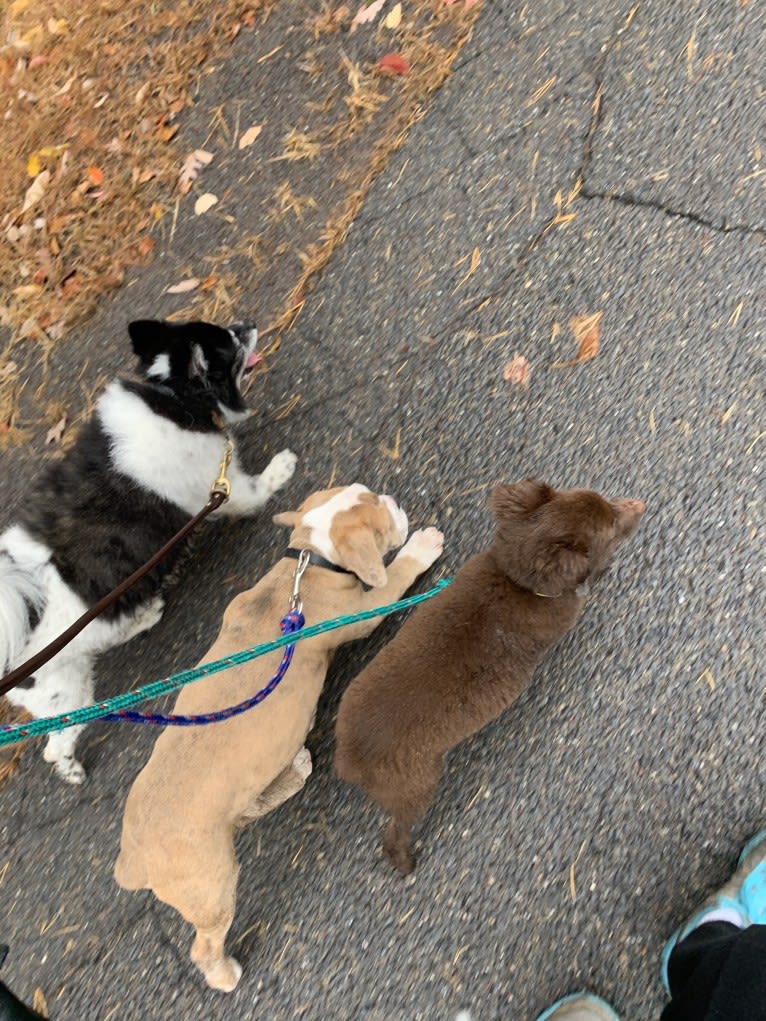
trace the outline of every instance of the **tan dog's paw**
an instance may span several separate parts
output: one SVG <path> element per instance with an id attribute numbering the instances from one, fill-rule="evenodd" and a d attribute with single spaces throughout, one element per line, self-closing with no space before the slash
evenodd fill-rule
<path id="1" fill-rule="evenodd" d="M 220 964 L 204 972 L 207 983 L 211 988 L 224 992 L 232 992 L 236 987 L 242 975 L 242 966 L 232 957 L 224 957 Z"/>
<path id="2" fill-rule="evenodd" d="M 299 775 L 305 781 L 312 772 L 312 762 L 311 755 L 308 749 L 303 746 L 292 761 L 292 767 Z"/>
<path id="3" fill-rule="evenodd" d="M 442 532 L 432 526 L 414 532 L 400 552 L 398 556 L 411 556 L 422 564 L 424 569 L 430 567 L 439 557 L 443 553 L 444 536 Z"/>

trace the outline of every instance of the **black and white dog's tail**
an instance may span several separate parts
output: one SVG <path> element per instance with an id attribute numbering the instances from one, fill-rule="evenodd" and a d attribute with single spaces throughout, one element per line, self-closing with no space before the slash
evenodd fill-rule
<path id="1" fill-rule="evenodd" d="M 17 663 L 27 643 L 35 617 L 39 617 L 45 601 L 44 591 L 37 577 L 32 573 L 16 563 L 7 553 L 0 552 L 0 676 L 6 673 Z"/>

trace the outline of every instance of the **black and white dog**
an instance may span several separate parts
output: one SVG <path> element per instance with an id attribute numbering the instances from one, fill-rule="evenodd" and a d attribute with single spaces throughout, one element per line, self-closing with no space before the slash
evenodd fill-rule
<path id="1" fill-rule="evenodd" d="M 42 473 L 14 525 L 0 535 L 0 676 L 37 652 L 102 597 L 151 557 L 188 519 L 205 505 L 225 449 L 224 427 L 249 416 L 240 390 L 246 371 L 254 364 L 257 331 L 247 324 L 225 328 L 201 322 L 175 324 L 147 320 L 130 323 L 129 332 L 139 363 L 139 381 L 117 379 L 100 396 L 94 415 L 65 456 Z M 37 717 L 73 710 L 94 701 L 93 661 L 97 654 L 154 626 L 165 609 L 160 587 L 177 558 L 172 555 L 28 680 L 9 692 L 8 699 Z M 246 476 L 234 455 L 228 474 L 232 489 L 231 498 L 213 516 L 245 516 L 258 510 L 293 474 L 297 457 L 287 449 L 276 455 L 260 476 Z M 86 776 L 74 753 L 80 725 L 50 736 L 43 755 L 69 783 L 81 783 Z"/>

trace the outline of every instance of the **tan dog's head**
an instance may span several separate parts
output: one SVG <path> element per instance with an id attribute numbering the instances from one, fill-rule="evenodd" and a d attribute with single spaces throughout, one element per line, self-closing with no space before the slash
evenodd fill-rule
<path id="1" fill-rule="evenodd" d="M 359 483 L 348 486 L 335 488 L 313 494 L 303 502 L 297 511 L 276 514 L 273 518 L 275 524 L 292 528 L 291 544 L 301 548 L 311 546 L 332 562 L 353 572 L 363 582 L 371 587 L 380 587 L 387 583 L 383 555 L 404 543 L 408 528 L 407 516 L 392 497 L 386 495 L 378 496 Z"/>

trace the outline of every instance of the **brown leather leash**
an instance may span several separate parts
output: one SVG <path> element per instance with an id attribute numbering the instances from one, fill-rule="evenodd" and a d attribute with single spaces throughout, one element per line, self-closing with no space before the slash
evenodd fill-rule
<path id="1" fill-rule="evenodd" d="M 229 499 L 231 492 L 231 486 L 226 474 L 233 454 L 233 443 L 227 435 L 226 445 L 219 469 L 219 473 L 210 490 L 210 498 L 207 504 L 178 531 L 174 536 L 143 565 L 83 614 L 61 634 L 32 657 L 17 667 L 0 680 L 0 697 L 31 675 L 66 646 L 91 622 L 115 602 L 128 590 L 147 575 L 209 515 Z"/>

